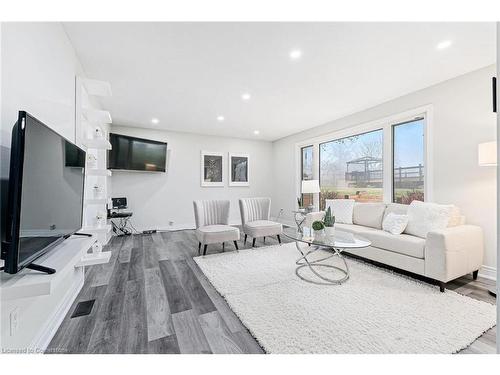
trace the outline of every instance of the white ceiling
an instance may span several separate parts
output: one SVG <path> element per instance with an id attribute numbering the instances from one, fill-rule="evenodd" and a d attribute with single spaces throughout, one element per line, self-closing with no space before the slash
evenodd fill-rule
<path id="1" fill-rule="evenodd" d="M 495 23 L 64 23 L 65 28 L 89 77 L 109 81 L 113 90 L 113 97 L 102 99 L 102 105 L 112 113 L 114 124 L 216 135 L 228 135 L 242 138 L 274 140 L 327 122 L 485 66 L 495 63 Z M 303 54 L 299 60 L 292 62 L 288 54 L 297 47 Z M 452 40 L 450 48 L 437 50 L 435 45 L 444 40 Z M 251 99 L 245 102 L 240 98 L 243 92 L 251 93 Z M 150 122 L 154 117 L 161 121 L 156 126 Z M 217 122 L 218 115 L 226 117 L 224 122 Z M 254 129 L 261 131 L 258 136 L 253 134 Z"/>

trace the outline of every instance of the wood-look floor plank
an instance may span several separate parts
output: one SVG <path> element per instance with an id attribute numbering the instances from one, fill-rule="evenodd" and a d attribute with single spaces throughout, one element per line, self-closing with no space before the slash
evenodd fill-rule
<path id="1" fill-rule="evenodd" d="M 192 309 L 191 303 L 182 286 L 178 277 L 176 269 L 172 261 L 167 260 L 165 261 L 160 261 L 159 264 L 160 271 L 162 278 L 168 301 L 171 314 L 173 314 Z"/>
<path id="2" fill-rule="evenodd" d="M 119 352 L 131 354 L 147 353 L 147 326 L 145 292 L 145 282 L 144 278 L 127 281 L 124 305 L 121 323 L 121 330 L 118 348 Z"/>
<path id="3" fill-rule="evenodd" d="M 177 274 L 178 278 L 182 287 L 189 299 L 192 307 L 199 314 L 203 314 L 217 310 L 197 278 L 185 260 L 173 261 Z"/>
<path id="4" fill-rule="evenodd" d="M 171 315 L 167 297 L 165 291 L 159 268 L 145 269 L 145 282 L 146 304 L 148 341 L 152 341 L 164 337 L 169 336 L 174 334 Z"/>
<path id="5" fill-rule="evenodd" d="M 258 343 L 250 334 L 245 328 L 243 331 L 233 332 L 233 338 L 237 343 L 242 352 L 246 354 L 263 354 L 265 353 Z"/>
<path id="6" fill-rule="evenodd" d="M 148 342 L 148 354 L 179 354 L 180 351 L 175 334 L 170 336 L 164 337 Z"/>
<path id="7" fill-rule="evenodd" d="M 152 239 L 152 236 L 148 234 L 149 235 L 143 235 L 143 240 L 144 262 L 144 267 L 147 269 L 158 267 L 158 263 L 159 259 L 158 252 L 156 251 L 155 244 Z"/>
<path id="8" fill-rule="evenodd" d="M 144 278 L 144 251 L 142 247 L 134 247 L 131 251 L 131 256 L 129 264 L 128 280 L 135 280 Z"/>
<path id="9" fill-rule="evenodd" d="M 120 338 L 120 326 L 121 320 L 117 319 L 104 321 L 98 319 L 95 324 L 88 347 L 87 353 L 94 354 L 111 354 L 120 353 L 118 350 L 118 345 Z"/>
<path id="10" fill-rule="evenodd" d="M 197 318 L 197 314 L 192 310 L 187 310 L 172 315 L 173 323 L 176 334 L 177 340 L 181 353 L 190 354 L 208 354 L 212 353 L 203 331 Z"/>
<path id="11" fill-rule="evenodd" d="M 196 276 L 214 305 L 222 317 L 227 326 L 231 332 L 238 332 L 246 329 L 239 319 L 230 308 L 225 300 L 217 291 L 208 280 L 196 264 L 193 259 L 189 258 L 186 261 L 188 265 Z"/>
<path id="12" fill-rule="evenodd" d="M 87 351 L 93 329 L 96 321 L 95 317 L 99 308 L 99 304 L 106 290 L 106 286 L 90 288 L 85 294 L 79 295 L 72 305 L 67 315 L 53 338 L 46 349 L 46 353 L 61 354 L 69 351 L 67 348 L 71 348 L 71 353 L 86 353 Z M 71 314 L 75 309 L 79 302 L 95 299 L 94 305 L 90 314 L 83 316 L 71 318 Z"/>
<path id="13" fill-rule="evenodd" d="M 160 233 L 154 233 L 153 235 L 152 233 L 152 238 L 157 256 L 158 261 L 167 260 L 169 260 L 168 251 L 168 243 L 163 240 L 163 238 Z"/>
<path id="14" fill-rule="evenodd" d="M 238 343 L 218 312 L 214 311 L 205 314 L 199 315 L 198 319 L 205 336 L 211 349 L 214 354 L 242 354 L 243 352 Z"/>

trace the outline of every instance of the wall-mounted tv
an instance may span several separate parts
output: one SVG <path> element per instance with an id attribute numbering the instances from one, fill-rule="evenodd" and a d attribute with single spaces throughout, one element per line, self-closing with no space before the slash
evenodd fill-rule
<path id="1" fill-rule="evenodd" d="M 83 199 L 85 175 L 85 152 L 38 120 L 22 110 L 12 131 L 7 215 L 5 228 L 6 238 L 2 245 L 1 255 L 5 262 L 5 273 L 16 273 L 24 267 L 51 273 L 55 270 L 32 264 L 36 259 L 82 228 Z M 66 160 L 71 154 L 71 161 Z"/>
<path id="2" fill-rule="evenodd" d="M 167 143 L 117 134 L 110 133 L 109 138 L 113 150 L 108 151 L 108 169 L 119 170 L 166 172 Z"/>

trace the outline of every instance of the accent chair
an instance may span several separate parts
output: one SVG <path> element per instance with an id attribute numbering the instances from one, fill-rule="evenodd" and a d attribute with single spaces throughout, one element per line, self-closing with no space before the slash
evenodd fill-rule
<path id="1" fill-rule="evenodd" d="M 198 200 L 193 202 L 196 227 L 196 236 L 199 242 L 198 251 L 199 255 L 203 244 L 203 255 L 206 255 L 207 245 L 217 243 L 222 243 L 222 249 L 224 252 L 224 246 L 226 241 L 233 241 L 236 250 L 238 250 L 238 246 L 237 242 L 240 238 L 240 232 L 238 228 L 228 225 L 230 204 L 229 200 Z"/>
<path id="2" fill-rule="evenodd" d="M 239 205 L 244 236 L 244 244 L 246 244 L 247 236 L 253 237 L 252 246 L 254 248 L 256 239 L 257 238 L 263 237 L 265 242 L 265 237 L 270 236 L 277 236 L 278 242 L 281 243 L 282 224 L 270 220 L 271 198 L 243 198 L 239 200 Z"/>

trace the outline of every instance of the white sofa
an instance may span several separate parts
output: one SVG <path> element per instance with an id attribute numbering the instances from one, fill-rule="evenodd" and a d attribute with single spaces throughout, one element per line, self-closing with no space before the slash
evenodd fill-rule
<path id="1" fill-rule="evenodd" d="M 383 219 L 391 212 L 398 214 L 406 214 L 409 206 L 400 204 L 368 203 L 355 203 L 353 211 L 353 224 L 336 223 L 334 228 L 366 238 L 372 243 L 371 247 L 346 251 L 352 254 L 436 280 L 439 284 L 440 290 L 444 292 L 444 283 L 472 272 L 475 279 L 482 264 L 484 247 L 482 230 L 479 226 L 465 224 L 465 218 L 461 216 L 450 221 L 451 225 L 443 229 L 428 232 L 426 239 L 404 233 L 398 236 L 382 230 Z M 309 226 L 312 221 L 322 219 L 324 212 L 309 213 L 305 225 Z"/>

